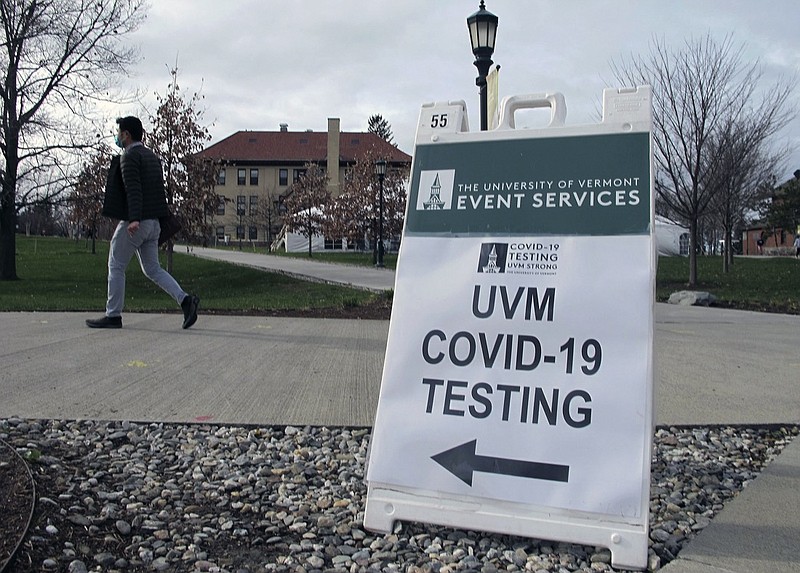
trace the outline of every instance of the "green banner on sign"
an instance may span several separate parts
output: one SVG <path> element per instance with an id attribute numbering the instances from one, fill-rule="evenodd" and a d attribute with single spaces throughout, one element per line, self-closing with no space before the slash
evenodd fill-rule
<path id="1" fill-rule="evenodd" d="M 588 135 L 578 138 L 549 138 L 426 145 L 419 145 L 416 149 L 405 232 L 409 234 L 451 236 L 507 234 L 568 235 L 641 235 L 650 233 L 650 145 L 648 133 Z"/>

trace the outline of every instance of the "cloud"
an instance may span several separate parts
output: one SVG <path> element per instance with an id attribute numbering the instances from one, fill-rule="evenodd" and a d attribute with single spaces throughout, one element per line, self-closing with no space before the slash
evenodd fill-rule
<path id="1" fill-rule="evenodd" d="M 466 22 L 479 3 L 411 0 L 400 2 L 305 0 L 283 3 L 246 0 L 223 2 L 208 0 L 154 1 L 147 19 L 132 40 L 140 45 L 143 59 L 134 71 L 133 83 L 149 95 L 165 88 L 169 80 L 168 70 L 178 61 L 180 86 L 189 91 L 203 90 L 207 121 L 215 123 L 212 132 L 215 142 L 240 129 L 278 130 L 280 123 L 288 123 L 291 130 L 326 130 L 327 117 L 340 117 L 343 130 L 366 130 L 368 116 L 378 112 L 389 120 L 397 142 L 403 151 L 412 152 L 419 109 L 424 102 L 461 99 L 467 102 L 471 129 L 478 128 L 478 96 Z M 733 32 L 735 41 L 747 43 L 746 58 L 762 60 L 770 78 L 798 73 L 800 54 L 800 34 L 796 34 L 795 1 L 774 0 L 767 11 L 740 0 L 645 2 L 638 0 L 552 2 L 548 0 L 489 0 L 486 7 L 500 17 L 495 62 L 501 65 L 500 96 L 562 90 L 568 102 L 567 123 L 596 122 L 600 97 L 610 75 L 610 61 L 646 53 L 655 36 L 677 45 L 691 35 L 711 34 L 720 38 Z M 800 119 L 785 130 L 784 137 L 800 138 Z M 800 166 L 800 151 L 795 148 L 790 164 Z"/>

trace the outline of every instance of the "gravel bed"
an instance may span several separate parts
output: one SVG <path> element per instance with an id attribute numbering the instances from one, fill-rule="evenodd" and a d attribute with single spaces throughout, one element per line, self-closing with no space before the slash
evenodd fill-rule
<path id="1" fill-rule="evenodd" d="M 285 427 L 245 427 L 150 423 L 0 419 L 0 437 L 26 458 L 36 481 L 37 503 L 32 526 L 19 553 L 6 571 L 130 572 L 173 571 L 215 571 L 235 573 L 295 572 L 356 572 L 448 573 L 453 571 L 612 572 L 608 549 L 418 524 L 398 524 L 392 534 L 377 535 L 362 528 L 366 491 L 364 471 L 370 436 L 369 428 Z M 652 470 L 649 570 L 658 570 L 671 560 L 799 431 L 795 426 L 762 428 L 721 427 L 657 428 Z"/>

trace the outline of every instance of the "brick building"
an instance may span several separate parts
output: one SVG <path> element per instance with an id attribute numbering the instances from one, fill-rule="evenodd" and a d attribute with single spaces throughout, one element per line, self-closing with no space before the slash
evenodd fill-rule
<path id="1" fill-rule="evenodd" d="M 776 228 L 757 222 L 743 231 L 743 255 L 792 255 L 796 252 L 793 246 L 794 241 L 800 232 L 800 225 L 795 229 Z M 778 186 L 773 195 L 772 200 L 775 204 L 786 200 L 790 192 L 797 193 L 797 186 L 800 179 L 800 170 L 795 170 L 793 178 Z M 760 239 L 762 245 L 758 244 Z"/>
<path id="2" fill-rule="evenodd" d="M 338 194 L 348 168 L 370 150 L 375 150 L 379 156 L 387 158 L 390 168 L 410 168 L 411 157 L 374 133 L 366 132 L 341 132 L 339 118 L 328 118 L 328 132 L 289 131 L 287 125 L 281 124 L 280 131 L 239 131 L 203 150 L 198 156 L 221 161 L 215 190 L 222 198 L 216 212 L 209 215 L 217 240 L 245 240 L 260 244 L 269 242 L 282 226 L 279 210 L 280 199 L 287 194 L 292 184 L 304 173 L 304 166 L 309 163 L 318 164 L 329 176 L 329 189 L 333 196 Z"/>
<path id="3" fill-rule="evenodd" d="M 783 229 L 778 229 L 768 228 L 764 226 L 755 226 L 747 228 L 743 233 L 743 241 L 742 254 L 747 255 L 769 255 L 773 256 L 794 254 L 793 242 L 797 234 Z M 759 238 L 763 243 L 760 249 L 758 243 Z"/>

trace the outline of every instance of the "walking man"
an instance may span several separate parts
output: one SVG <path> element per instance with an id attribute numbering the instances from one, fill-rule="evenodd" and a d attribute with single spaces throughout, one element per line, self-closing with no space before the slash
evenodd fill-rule
<path id="1" fill-rule="evenodd" d="M 164 186 L 162 165 L 157 156 L 142 144 L 143 129 L 141 121 L 136 117 L 130 116 L 117 119 L 118 129 L 116 144 L 123 149 L 122 155 L 113 157 L 107 179 L 102 215 L 119 220 L 111 242 L 108 261 L 108 296 L 105 315 L 101 318 L 85 320 L 89 328 L 121 328 L 125 293 L 126 269 L 133 255 L 137 254 L 143 273 L 172 297 L 183 309 L 183 329 L 189 328 L 196 322 L 199 299 L 196 295 L 186 293 L 172 276 L 161 267 L 158 258 L 159 218 L 169 215 Z"/>
<path id="2" fill-rule="evenodd" d="M 795 248 L 795 258 L 800 258 L 800 230 L 795 238 L 793 245 Z"/>

